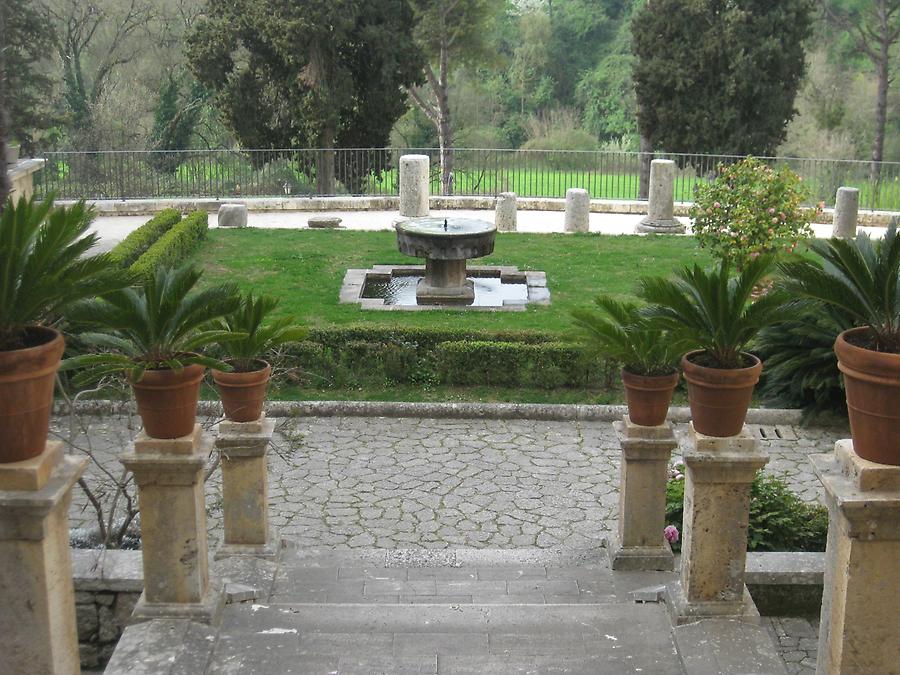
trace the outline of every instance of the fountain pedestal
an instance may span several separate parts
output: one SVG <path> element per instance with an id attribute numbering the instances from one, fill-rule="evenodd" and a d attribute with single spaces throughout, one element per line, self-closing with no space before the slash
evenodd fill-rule
<path id="1" fill-rule="evenodd" d="M 419 282 L 416 289 L 417 300 L 422 304 L 471 304 L 475 299 L 474 283 L 466 277 L 467 272 L 466 260 L 450 260 L 426 259 L 425 276 Z"/>

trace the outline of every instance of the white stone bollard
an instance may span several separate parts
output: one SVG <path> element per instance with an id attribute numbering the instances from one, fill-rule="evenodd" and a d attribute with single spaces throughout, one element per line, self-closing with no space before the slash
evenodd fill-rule
<path id="1" fill-rule="evenodd" d="M 897 605 L 900 594 L 900 575 L 897 570 L 900 557 L 900 467 L 880 464 L 862 459 L 854 451 L 851 439 L 836 442 L 834 454 L 811 455 L 810 460 L 824 487 L 829 520 L 825 559 L 824 589 L 816 665 L 816 672 L 822 675 L 858 673 L 897 673 L 900 662 L 900 616 Z"/>
<path id="2" fill-rule="evenodd" d="M 849 187 L 840 187 L 837 191 L 833 220 L 832 237 L 852 239 L 856 237 L 857 232 L 859 201 L 859 189 Z"/>
<path id="3" fill-rule="evenodd" d="M 675 162 L 671 160 L 655 159 L 651 163 L 648 210 L 648 214 L 636 227 L 636 232 L 657 233 L 683 233 L 685 229 L 683 225 L 674 218 L 674 196 Z"/>
<path id="4" fill-rule="evenodd" d="M 569 188 L 566 193 L 565 227 L 564 228 L 565 232 L 580 232 L 585 233 L 589 231 L 590 197 L 588 191 L 584 189 L 574 188 Z"/>
<path id="5" fill-rule="evenodd" d="M 400 214 L 400 218 L 412 218 L 427 217 L 429 213 L 429 189 L 430 167 L 428 155 L 405 155 L 400 158 L 399 172 Z"/>
<path id="6" fill-rule="evenodd" d="M 217 221 L 218 227 L 225 228 L 243 228 L 247 227 L 248 214 L 246 205 L 242 204 L 223 204 L 218 208 Z"/>
<path id="7" fill-rule="evenodd" d="M 515 193 L 509 192 L 499 193 L 497 200 L 495 215 L 495 222 L 498 232 L 515 232 L 517 229 L 517 198 Z"/>

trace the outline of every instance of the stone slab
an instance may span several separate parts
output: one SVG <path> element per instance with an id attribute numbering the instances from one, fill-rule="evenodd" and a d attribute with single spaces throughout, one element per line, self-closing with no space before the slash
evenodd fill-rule
<path id="1" fill-rule="evenodd" d="M 105 675 L 159 675 L 163 673 L 170 675 L 194 675 L 204 672 L 215 645 L 216 631 L 213 627 L 184 619 L 152 620 L 127 627 L 120 638 L 115 651 L 105 670 Z"/>
<path id="2" fill-rule="evenodd" d="M 307 223 L 308 227 L 312 229 L 342 229 L 341 226 L 342 219 L 338 217 L 322 216 L 316 216 L 308 218 Z"/>
<path id="3" fill-rule="evenodd" d="M 900 491 L 900 466 L 891 466 L 869 461 L 858 456 L 853 449 L 853 443 L 851 439 L 843 439 L 836 442 L 835 447 L 835 455 L 844 473 L 853 484 L 862 492 L 883 491 Z"/>
<path id="4" fill-rule="evenodd" d="M 149 437 L 144 430 L 140 431 L 134 441 L 134 452 L 139 455 L 149 454 L 158 455 L 192 455 L 201 444 L 202 430 L 199 423 L 194 426 L 193 432 L 185 436 L 173 439 L 160 439 Z"/>
<path id="5" fill-rule="evenodd" d="M 145 593 L 141 594 L 130 620 L 132 624 L 161 619 L 185 619 L 193 622 L 210 625 L 215 625 L 219 622 L 226 599 L 225 587 L 220 583 L 213 581 L 208 586 L 205 593 L 199 602 L 147 602 Z"/>
<path id="6" fill-rule="evenodd" d="M 709 601 L 688 601 L 680 581 L 666 585 L 665 601 L 668 612 L 673 624 L 677 626 L 711 618 L 726 618 L 757 625 L 760 625 L 760 615 L 748 590 L 745 585 L 742 599 L 734 601 L 719 600 Z"/>
<path id="7" fill-rule="evenodd" d="M 235 422 L 225 418 L 218 423 L 218 435 L 238 436 L 242 436 L 246 434 L 259 434 L 263 432 L 264 426 L 268 420 L 265 412 L 262 412 L 258 419 L 248 422 Z"/>
<path id="8" fill-rule="evenodd" d="M 217 214 L 217 226 L 223 228 L 247 228 L 248 210 L 246 204 L 226 204 L 219 206 Z"/>
<path id="9" fill-rule="evenodd" d="M 720 675 L 724 673 L 731 675 L 786 675 L 787 671 L 766 629 L 740 621 L 723 619 L 708 619 L 678 626 L 673 630 L 678 654 L 686 672 L 692 675 Z"/>
<path id="10" fill-rule="evenodd" d="M 58 441 L 48 441 L 43 452 L 39 455 L 30 459 L 17 462 L 5 463 L 0 463 L 0 491 L 34 491 L 42 489 L 49 479 L 52 472 L 59 462 L 63 453 L 63 443 Z"/>

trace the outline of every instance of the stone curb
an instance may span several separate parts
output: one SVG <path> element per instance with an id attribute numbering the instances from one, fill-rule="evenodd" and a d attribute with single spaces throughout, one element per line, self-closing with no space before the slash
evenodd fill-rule
<path id="1" fill-rule="evenodd" d="M 385 402 L 351 401 L 269 401 L 266 406 L 267 416 L 272 417 L 375 417 L 444 419 L 524 419 L 554 421 L 585 421 L 610 422 L 622 419 L 627 407 L 621 405 L 486 403 Z M 793 409 L 770 409 L 758 408 L 749 410 L 746 421 L 750 424 L 773 425 L 799 425 L 802 411 Z M 99 415 L 122 414 L 134 411 L 133 404 L 125 401 L 98 400 L 77 402 L 76 407 L 77 413 Z M 198 408 L 199 414 L 207 416 L 221 416 L 221 404 L 216 401 L 200 401 Z M 690 420 L 689 407 L 671 407 L 668 417 L 671 422 L 684 423 Z M 58 400 L 54 406 L 54 415 L 68 414 L 67 406 Z"/>

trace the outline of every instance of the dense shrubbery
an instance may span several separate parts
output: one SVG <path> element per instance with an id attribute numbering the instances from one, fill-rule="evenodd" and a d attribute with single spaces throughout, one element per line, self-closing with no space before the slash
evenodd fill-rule
<path id="1" fill-rule="evenodd" d="M 169 208 L 160 212 L 149 221 L 132 232 L 110 251 L 110 257 L 121 267 L 127 267 L 131 265 L 168 231 L 181 220 L 181 214 L 177 209 Z"/>
<path id="2" fill-rule="evenodd" d="M 783 480 L 759 473 L 751 486 L 750 513 L 748 536 L 748 551 L 825 551 L 828 523 L 827 509 L 819 504 L 810 504 L 803 501 L 791 491 Z M 683 525 L 684 489 L 683 464 L 677 463 L 667 486 L 666 524 L 676 526 L 681 533 Z M 672 546 L 676 550 L 680 550 L 680 541 Z"/>
<path id="3" fill-rule="evenodd" d="M 196 211 L 172 227 L 140 256 L 131 266 L 130 270 L 141 278 L 149 278 L 153 276 L 158 266 L 163 265 L 170 267 L 177 266 L 185 261 L 198 250 L 200 244 L 207 234 L 208 222 L 207 212 Z"/>

